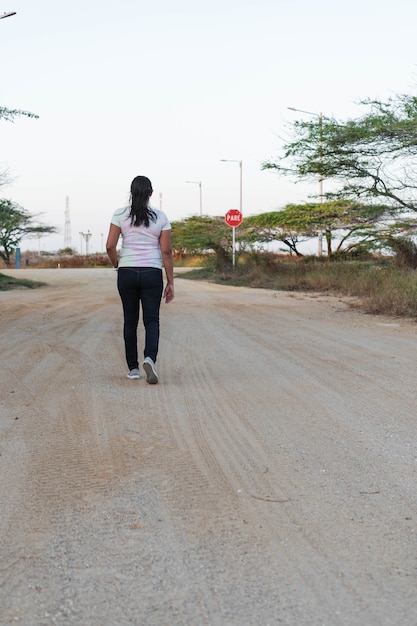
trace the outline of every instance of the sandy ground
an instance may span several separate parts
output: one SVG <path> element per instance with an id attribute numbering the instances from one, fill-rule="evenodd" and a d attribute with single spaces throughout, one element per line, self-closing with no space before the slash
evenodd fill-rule
<path id="1" fill-rule="evenodd" d="M 121 307 L 112 270 L 26 270 L 4 272 L 47 282 L 47 288 L 0 293 L 0 352 L 2 359 L 0 386 L 0 624 L 103 626 L 145 625 L 294 626 L 415 626 L 417 622 L 417 546 L 416 323 L 355 313 L 338 298 L 305 296 L 176 280 L 176 301 L 162 307 L 158 386 L 127 379 L 123 352 Z"/>

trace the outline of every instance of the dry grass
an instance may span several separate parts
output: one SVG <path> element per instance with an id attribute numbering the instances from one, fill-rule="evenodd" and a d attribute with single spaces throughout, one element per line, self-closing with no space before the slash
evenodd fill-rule
<path id="1" fill-rule="evenodd" d="M 310 291 L 349 296 L 355 298 L 356 306 L 369 313 L 398 316 L 417 317 L 417 270 L 397 267 L 391 259 L 377 259 L 370 261 L 346 261 L 330 262 L 326 259 L 311 258 L 299 260 L 277 257 L 273 255 L 250 255 L 240 259 L 234 270 L 230 268 L 216 271 L 210 265 L 199 272 L 189 272 L 186 277 L 204 279 L 226 284 L 289 291 Z"/>

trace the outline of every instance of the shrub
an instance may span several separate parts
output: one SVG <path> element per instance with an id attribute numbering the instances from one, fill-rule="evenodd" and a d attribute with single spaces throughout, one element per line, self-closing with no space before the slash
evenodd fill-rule
<path id="1" fill-rule="evenodd" d="M 395 253 L 395 264 L 399 267 L 417 269 L 417 245 L 409 238 L 397 238 L 391 237 L 388 243 Z"/>

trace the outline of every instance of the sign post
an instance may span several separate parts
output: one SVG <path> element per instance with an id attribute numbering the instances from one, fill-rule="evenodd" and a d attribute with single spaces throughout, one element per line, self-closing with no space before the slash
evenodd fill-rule
<path id="1" fill-rule="evenodd" d="M 225 218 L 225 222 L 233 229 L 232 234 L 232 264 L 234 270 L 235 264 L 235 231 L 236 227 L 242 223 L 243 217 L 240 211 L 235 209 L 231 209 L 226 213 Z"/>

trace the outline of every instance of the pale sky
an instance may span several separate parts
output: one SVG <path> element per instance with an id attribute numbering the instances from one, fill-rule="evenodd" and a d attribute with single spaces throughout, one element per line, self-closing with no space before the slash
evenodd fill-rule
<path id="1" fill-rule="evenodd" d="M 304 115 L 287 110 L 292 107 L 344 119 L 361 115 L 360 99 L 415 92 L 416 74 L 415 30 L 417 22 L 416 0 L 352 0 L 342 3 L 332 0 L 175 0 L 120 0 L 116 3 L 91 0 L 65 2 L 54 0 L 0 0 L 0 14 L 16 10 L 15 16 L 0 20 L 1 89 L 0 106 L 27 110 L 40 115 L 38 120 L 19 118 L 13 124 L 0 121 L 0 169 L 7 168 L 14 181 L 0 192 L 59 229 L 59 234 L 41 239 L 40 248 L 51 251 L 64 247 L 65 205 L 69 197 L 72 246 L 80 250 L 80 232 L 91 231 L 90 252 L 100 251 L 114 210 L 127 204 L 131 179 L 138 174 L 149 176 L 154 186 L 153 204 L 175 221 L 199 213 L 199 186 L 185 181 L 202 181 L 203 214 L 223 215 L 230 209 L 239 208 L 239 163 L 221 163 L 222 158 L 243 161 L 243 216 L 275 210 L 290 202 L 302 202 L 317 191 L 317 184 L 305 185 L 260 169 L 261 163 L 278 154 L 283 138 L 289 137 L 290 123 Z M 38 241 L 23 241 L 22 249 L 37 249 Z"/>

